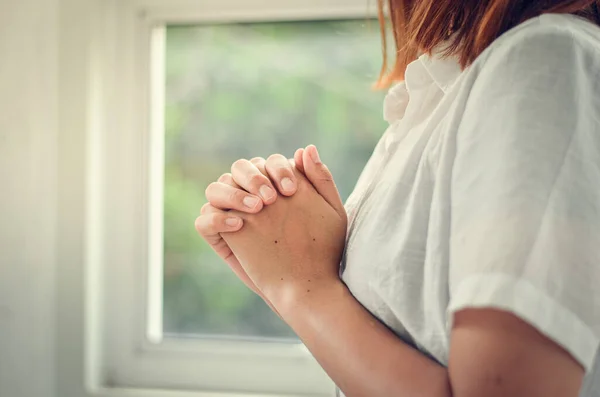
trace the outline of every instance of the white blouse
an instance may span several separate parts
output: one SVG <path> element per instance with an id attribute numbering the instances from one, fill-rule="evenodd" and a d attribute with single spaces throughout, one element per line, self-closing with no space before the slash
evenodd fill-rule
<path id="1" fill-rule="evenodd" d="M 399 336 L 445 366 L 448 362 L 450 328 L 454 312 L 470 307 L 492 307 L 510 311 L 568 350 L 587 371 L 582 397 L 600 397 L 600 367 L 598 349 L 600 341 L 600 28 L 580 18 L 568 15 L 545 15 L 524 23 L 501 36 L 463 73 L 455 60 L 424 55 L 408 66 L 405 82 L 391 89 L 385 101 L 385 119 L 390 123 L 346 205 L 351 220 L 341 276 L 355 297 L 371 312 Z"/>

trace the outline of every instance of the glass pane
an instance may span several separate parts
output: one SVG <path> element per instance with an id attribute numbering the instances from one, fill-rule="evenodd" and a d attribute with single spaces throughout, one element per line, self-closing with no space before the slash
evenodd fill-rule
<path id="1" fill-rule="evenodd" d="M 385 126 L 381 114 L 383 94 L 370 89 L 377 76 L 381 62 L 379 30 L 376 21 L 356 20 L 168 27 L 166 41 L 166 132 L 163 330 L 167 334 L 248 337 L 295 338 L 293 332 L 256 296 L 241 283 L 228 268 L 196 234 L 193 222 L 205 200 L 204 191 L 206 186 L 228 170 L 236 159 L 281 153 L 291 158 L 296 149 L 312 143 L 317 145 L 323 159 L 332 171 L 344 199 L 348 196 Z"/>

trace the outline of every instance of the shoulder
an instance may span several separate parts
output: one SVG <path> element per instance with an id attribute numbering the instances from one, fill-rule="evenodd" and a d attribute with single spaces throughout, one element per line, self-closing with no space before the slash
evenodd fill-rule
<path id="1" fill-rule="evenodd" d="M 561 169 L 563 160 L 575 152 L 577 156 L 594 156 L 594 164 L 598 161 L 600 154 L 600 122 L 596 116 L 600 111 L 600 28 L 580 18 L 566 15 L 545 15 L 531 20 L 508 32 L 493 43 L 471 67 L 460 102 L 457 136 L 461 143 L 459 156 L 470 159 L 465 164 L 466 173 L 472 165 L 490 161 L 495 164 L 508 163 L 520 156 L 524 168 L 543 167 L 539 173 Z M 572 162 L 567 164 L 575 175 L 582 172 L 583 164 Z M 528 172 L 520 175 L 514 173 L 513 178 L 528 177 Z M 545 181 L 553 184 L 553 176 Z"/>
<path id="2" fill-rule="evenodd" d="M 563 72 L 574 65 L 583 63 L 589 65 L 600 66 L 600 27 L 580 17 L 564 14 L 546 14 L 527 21 L 510 30 L 501 36 L 488 47 L 474 63 L 471 67 L 478 73 L 488 68 L 509 66 L 534 69 L 543 68 L 559 69 Z"/>

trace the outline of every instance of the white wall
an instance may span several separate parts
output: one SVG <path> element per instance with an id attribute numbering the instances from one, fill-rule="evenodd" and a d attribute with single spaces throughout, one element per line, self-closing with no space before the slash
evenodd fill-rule
<path id="1" fill-rule="evenodd" d="M 50 397 L 54 395 L 55 383 L 55 353 L 54 348 L 55 330 L 55 242 L 57 182 L 58 84 L 58 0 L 0 0 L 0 397 Z"/>

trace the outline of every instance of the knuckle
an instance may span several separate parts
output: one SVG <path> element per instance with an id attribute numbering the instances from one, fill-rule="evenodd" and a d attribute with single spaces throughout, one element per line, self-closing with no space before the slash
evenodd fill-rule
<path id="1" fill-rule="evenodd" d="M 273 154 L 269 156 L 267 160 L 267 163 L 275 163 L 281 161 L 282 159 L 285 160 L 285 158 L 283 155 L 279 154 Z"/>
<path id="2" fill-rule="evenodd" d="M 201 215 L 203 215 L 209 212 L 211 205 L 210 203 L 207 203 L 202 206 L 200 211 Z"/>
<path id="3" fill-rule="evenodd" d="M 246 165 L 247 160 L 245 159 L 238 159 L 233 163 L 231 168 L 232 172 L 235 170 L 240 168 L 244 166 L 245 163 Z"/>
<path id="4" fill-rule="evenodd" d="M 218 178 L 218 182 L 225 183 L 232 181 L 232 174 L 230 173 L 225 173 Z"/>
<path id="5" fill-rule="evenodd" d="M 229 195 L 228 199 L 231 205 L 232 204 L 238 204 L 242 202 L 245 195 L 241 190 L 237 189 L 234 189 Z"/>
<path id="6" fill-rule="evenodd" d="M 257 188 L 265 183 L 265 179 L 267 179 L 261 174 L 254 174 L 250 176 L 249 181 L 250 185 L 255 188 Z"/>
<path id="7" fill-rule="evenodd" d="M 215 233 L 213 223 L 213 219 L 215 214 L 207 214 L 199 216 L 196 220 L 195 226 L 198 233 L 203 236 L 208 236 Z"/>
<path id="8" fill-rule="evenodd" d="M 255 157 L 251 159 L 250 162 L 255 165 L 259 164 L 263 164 L 266 160 L 262 157 Z"/>
<path id="9" fill-rule="evenodd" d="M 203 234 L 203 217 L 201 216 L 195 220 L 195 227 L 198 233 Z"/>
<path id="10" fill-rule="evenodd" d="M 281 155 L 273 155 L 268 159 L 266 164 L 266 168 L 270 174 L 279 177 L 287 176 L 291 176 L 292 173 L 290 164 L 287 158 L 286 158 Z"/>
<path id="11" fill-rule="evenodd" d="M 217 231 L 221 229 L 221 226 L 223 222 L 222 216 L 219 214 L 211 214 L 210 218 L 208 223 L 212 232 L 219 232 Z"/>
<path id="12" fill-rule="evenodd" d="M 332 175 L 329 169 L 326 165 L 322 165 L 321 170 L 320 168 L 320 173 L 324 176 L 332 177 Z"/>
<path id="13" fill-rule="evenodd" d="M 205 195 L 207 198 L 212 195 L 212 194 L 217 187 L 217 185 L 214 181 L 213 183 L 210 183 L 205 190 Z"/>
<path id="14" fill-rule="evenodd" d="M 333 178 L 331 174 L 327 172 L 324 172 L 319 175 L 319 180 L 329 182 L 333 181 Z"/>

